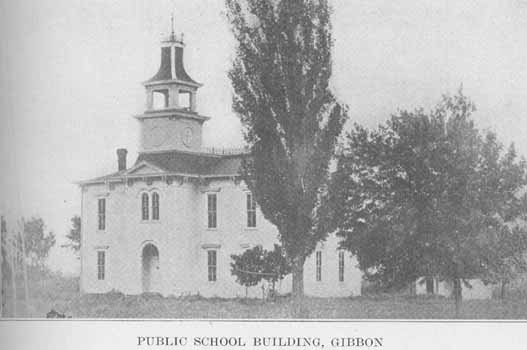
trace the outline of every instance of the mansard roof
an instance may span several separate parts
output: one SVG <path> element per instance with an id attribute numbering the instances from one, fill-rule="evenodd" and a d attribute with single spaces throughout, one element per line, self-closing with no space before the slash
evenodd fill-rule
<path id="1" fill-rule="evenodd" d="M 213 178 L 230 177 L 239 176 L 243 159 L 250 155 L 244 150 L 230 151 L 219 150 L 203 152 L 192 152 L 177 150 L 170 150 L 168 151 L 163 151 L 141 152 L 133 166 L 127 170 L 115 172 L 111 174 L 85 181 L 79 182 L 80 185 L 100 183 L 121 180 L 127 178 L 136 177 L 174 175 L 177 176 Z"/>

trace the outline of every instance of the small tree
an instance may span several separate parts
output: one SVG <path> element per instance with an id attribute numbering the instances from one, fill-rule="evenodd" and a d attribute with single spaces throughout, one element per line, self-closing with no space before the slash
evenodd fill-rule
<path id="1" fill-rule="evenodd" d="M 251 249 L 246 250 L 240 255 L 230 255 L 233 260 L 231 264 L 231 272 L 236 278 L 236 282 L 246 287 L 246 298 L 247 296 L 249 287 L 257 285 L 262 279 L 264 252 L 261 246 L 258 245 Z"/>
<path id="2" fill-rule="evenodd" d="M 233 260 L 231 264 L 231 272 L 236 278 L 236 282 L 246 287 L 246 296 L 247 298 L 248 288 L 256 285 L 263 280 L 269 281 L 272 285 L 273 294 L 275 291 L 275 283 L 283 278 L 291 272 L 291 267 L 286 258 L 283 250 L 279 245 L 275 244 L 272 251 L 265 250 L 259 245 L 251 249 L 245 250 L 241 255 L 230 255 Z"/>
<path id="3" fill-rule="evenodd" d="M 44 260 L 48 257 L 50 249 L 55 245 L 55 235 L 51 232 L 45 233 L 45 225 L 43 219 L 39 217 L 34 217 L 27 221 L 23 220 L 23 224 L 26 249 L 26 256 L 29 260 L 31 266 L 40 270 L 43 270 L 44 266 Z"/>
<path id="4" fill-rule="evenodd" d="M 276 282 L 283 279 L 287 275 L 291 272 L 291 265 L 287 259 L 285 252 L 280 245 L 276 244 L 275 243 L 273 251 L 264 251 L 263 268 L 262 270 L 264 274 L 263 278 L 272 284 L 272 290 L 274 295 L 276 293 L 275 286 Z"/>
<path id="5" fill-rule="evenodd" d="M 67 248 L 71 248 L 76 255 L 78 256 L 81 246 L 81 220 L 80 216 L 76 215 L 71 218 L 72 226 L 68 233 L 66 237 L 70 242 L 61 246 Z"/>

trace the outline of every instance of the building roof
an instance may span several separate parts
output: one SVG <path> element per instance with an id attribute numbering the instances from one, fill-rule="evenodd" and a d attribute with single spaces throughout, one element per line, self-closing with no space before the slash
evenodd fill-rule
<path id="1" fill-rule="evenodd" d="M 244 155 L 240 153 L 236 154 L 229 154 L 225 155 L 213 153 L 205 153 L 174 151 L 166 151 L 164 152 L 144 152 L 139 154 L 136 164 L 144 161 L 168 172 L 173 173 L 185 173 L 206 176 L 212 176 L 235 175 L 239 174 L 242 159 Z"/>
<path id="2" fill-rule="evenodd" d="M 84 181 L 79 182 L 80 185 L 100 183 L 125 179 L 131 177 L 137 177 L 163 175 L 176 175 L 192 177 L 203 177 L 210 178 L 239 176 L 243 159 L 249 156 L 247 152 L 240 150 L 235 152 L 219 150 L 203 152 L 189 152 L 177 150 L 170 150 L 168 151 L 141 152 L 133 166 L 127 170 L 115 172 L 107 175 Z M 134 172 L 143 166 L 152 168 L 146 175 L 144 173 L 136 174 Z"/>

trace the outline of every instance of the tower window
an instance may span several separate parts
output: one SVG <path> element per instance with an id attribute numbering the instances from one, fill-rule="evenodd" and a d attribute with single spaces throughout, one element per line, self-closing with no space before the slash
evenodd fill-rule
<path id="1" fill-rule="evenodd" d="M 188 91 L 179 91 L 178 96 L 178 103 L 180 108 L 191 110 L 191 93 Z"/>
<path id="2" fill-rule="evenodd" d="M 106 206 L 106 202 L 105 198 L 101 198 L 99 199 L 98 200 L 98 229 L 101 230 L 105 230 L 105 222 Z"/>
<path id="3" fill-rule="evenodd" d="M 252 194 L 253 193 L 247 193 L 246 199 L 247 215 L 247 227 L 250 228 L 255 228 L 256 226 L 256 203 Z"/>
<path id="4" fill-rule="evenodd" d="M 207 255 L 208 275 L 208 281 L 213 282 L 215 282 L 217 278 L 217 251 L 215 250 L 209 250 Z"/>
<path id="5" fill-rule="evenodd" d="M 143 193 L 142 195 L 141 206 L 142 220 L 148 220 L 149 218 L 149 198 L 147 193 Z"/>
<path id="6" fill-rule="evenodd" d="M 207 195 L 207 227 L 210 228 L 217 228 L 217 195 L 214 193 Z"/>
<path id="7" fill-rule="evenodd" d="M 155 192 L 152 195 L 152 220 L 159 220 L 159 194 Z"/>
<path id="8" fill-rule="evenodd" d="M 97 276 L 98 280 L 104 280 L 105 278 L 105 251 L 98 251 L 97 254 Z"/>
<path id="9" fill-rule="evenodd" d="M 320 281 L 322 280 L 321 276 L 322 268 L 322 256 L 321 251 L 317 251 L 316 254 L 316 281 Z"/>
<path id="10" fill-rule="evenodd" d="M 169 105 L 169 91 L 168 89 L 165 89 L 161 90 L 154 90 L 152 93 L 152 97 L 153 109 L 160 109 L 167 108 Z"/>
<path id="11" fill-rule="evenodd" d="M 341 250 L 338 254 L 338 270 L 339 282 L 343 282 L 344 280 L 344 252 L 342 251 Z"/>

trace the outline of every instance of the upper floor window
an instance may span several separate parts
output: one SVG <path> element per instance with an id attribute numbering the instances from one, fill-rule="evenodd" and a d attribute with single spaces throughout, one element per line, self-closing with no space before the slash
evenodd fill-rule
<path id="1" fill-rule="evenodd" d="M 247 193 L 246 199 L 247 219 L 247 227 L 251 228 L 255 228 L 256 226 L 256 203 L 252 194 L 253 193 Z"/>
<path id="2" fill-rule="evenodd" d="M 322 256 L 321 251 L 317 251 L 316 254 L 316 281 L 321 281 L 322 279 Z"/>
<path id="3" fill-rule="evenodd" d="M 142 220 L 149 220 L 149 198 L 147 193 L 143 193 L 141 199 L 141 210 Z"/>
<path id="4" fill-rule="evenodd" d="M 211 193 L 207 195 L 207 227 L 210 228 L 217 228 L 217 196 L 215 193 Z"/>
<path id="5" fill-rule="evenodd" d="M 208 276 L 208 281 L 213 282 L 215 282 L 217 278 L 216 274 L 217 270 L 217 251 L 215 250 L 209 250 L 207 256 Z"/>
<path id="6" fill-rule="evenodd" d="M 97 254 L 97 276 L 98 280 L 104 280 L 105 278 L 105 251 L 98 251 Z"/>
<path id="7" fill-rule="evenodd" d="M 152 220 L 159 220 L 159 194 L 155 192 L 152 195 Z"/>
<path id="8" fill-rule="evenodd" d="M 105 226 L 106 206 L 106 199 L 104 198 L 99 198 L 98 201 L 98 229 L 101 230 L 105 230 Z"/>
<path id="9" fill-rule="evenodd" d="M 338 274 L 339 282 L 343 282 L 344 280 L 344 253 L 343 251 L 339 251 L 338 254 Z"/>

